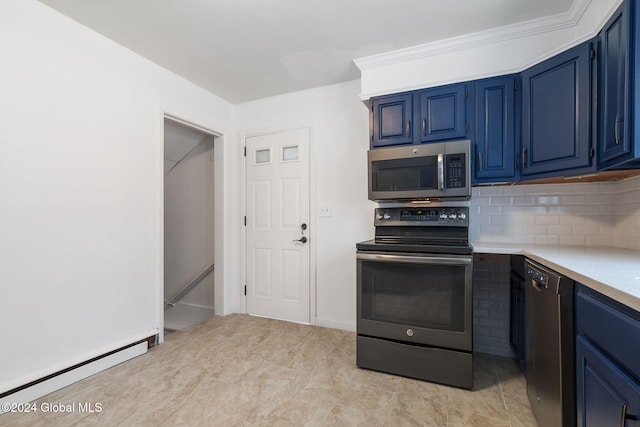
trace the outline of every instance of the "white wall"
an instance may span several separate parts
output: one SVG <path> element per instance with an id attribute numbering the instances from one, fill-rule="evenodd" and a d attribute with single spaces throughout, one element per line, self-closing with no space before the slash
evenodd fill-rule
<path id="1" fill-rule="evenodd" d="M 164 111 L 225 135 L 232 126 L 232 107 L 221 99 L 138 56 L 33 0 L 3 0 L 0 4 L 0 115 L 0 287 L 2 338 L 0 357 L 0 393 L 157 332 L 162 323 L 162 128 Z M 230 139 L 221 138 L 221 157 L 215 161 L 223 167 L 229 153 Z M 226 168 L 219 186 L 230 185 Z M 231 267 L 223 266 L 230 274 L 221 280 L 233 280 Z M 229 211 L 220 211 L 215 216 L 228 217 Z"/>
<path id="2" fill-rule="evenodd" d="M 367 200 L 367 169 L 366 153 L 368 146 L 368 110 L 358 97 L 359 81 L 348 82 L 236 105 L 237 128 L 239 132 L 238 145 L 244 144 L 243 135 L 307 126 L 311 129 L 312 174 L 311 179 L 311 219 L 310 230 L 315 250 L 312 254 L 316 272 L 315 319 L 318 325 L 350 330 L 355 330 L 356 285 L 355 244 L 373 237 L 373 209 L 375 205 Z M 326 218 L 317 216 L 321 206 L 330 206 L 333 216 Z"/>

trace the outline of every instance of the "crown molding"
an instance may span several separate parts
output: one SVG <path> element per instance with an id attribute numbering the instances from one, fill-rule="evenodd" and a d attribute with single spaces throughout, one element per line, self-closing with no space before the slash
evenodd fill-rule
<path id="1" fill-rule="evenodd" d="M 381 54 L 355 59 L 354 62 L 361 71 L 369 69 L 414 61 L 420 59 L 454 52 L 486 45 L 494 44 L 512 40 L 526 38 L 536 35 L 576 27 L 592 0 L 575 0 L 567 12 L 487 30 L 393 51 Z"/>

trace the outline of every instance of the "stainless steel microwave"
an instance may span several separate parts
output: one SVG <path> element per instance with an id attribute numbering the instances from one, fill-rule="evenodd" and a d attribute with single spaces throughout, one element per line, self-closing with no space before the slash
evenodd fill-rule
<path id="1" fill-rule="evenodd" d="M 369 199 L 375 201 L 397 201 L 439 199 L 469 199 L 471 194 L 470 149 L 470 140 L 459 140 L 455 141 L 368 150 Z"/>

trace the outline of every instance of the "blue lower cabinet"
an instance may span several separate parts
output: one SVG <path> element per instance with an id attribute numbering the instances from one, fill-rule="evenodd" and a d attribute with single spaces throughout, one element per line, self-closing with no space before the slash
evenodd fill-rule
<path id="1" fill-rule="evenodd" d="M 577 372 L 577 425 L 583 427 L 624 426 L 640 426 L 640 383 L 597 348 L 584 337 L 578 336 L 576 344 Z"/>
<path id="2" fill-rule="evenodd" d="M 580 284 L 577 288 L 575 302 L 576 336 L 576 395 L 577 425 L 581 427 L 621 426 L 640 427 L 640 313 Z"/>
<path id="3" fill-rule="evenodd" d="M 524 373 L 526 370 L 526 348 L 525 333 L 526 329 L 525 324 L 525 280 L 512 270 L 510 279 L 511 289 L 511 303 L 510 312 L 511 316 L 510 329 L 510 342 L 513 349 L 516 354 L 516 358 L 520 368 Z"/>

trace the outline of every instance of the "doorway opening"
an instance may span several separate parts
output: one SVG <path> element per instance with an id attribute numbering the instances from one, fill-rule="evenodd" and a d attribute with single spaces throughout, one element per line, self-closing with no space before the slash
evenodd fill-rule
<path id="1" fill-rule="evenodd" d="M 164 334 L 187 328 L 208 319 L 214 315 L 214 195 L 214 135 L 165 117 L 164 124 Z"/>

